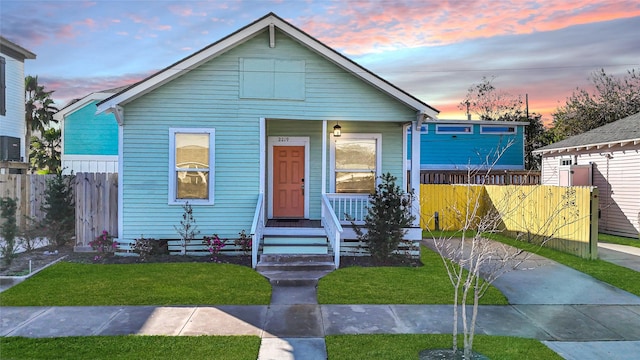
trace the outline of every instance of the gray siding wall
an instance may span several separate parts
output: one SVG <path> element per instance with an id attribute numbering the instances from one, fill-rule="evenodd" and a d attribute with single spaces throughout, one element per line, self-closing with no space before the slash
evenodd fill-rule
<path id="1" fill-rule="evenodd" d="M 571 157 L 575 159 L 577 165 L 593 164 L 593 185 L 599 188 L 599 205 L 600 211 L 599 232 L 625 236 L 636 238 L 640 230 L 638 219 L 640 215 L 640 145 L 621 147 L 617 146 L 610 148 L 596 149 L 587 151 L 562 153 L 562 157 Z M 546 185 L 558 185 L 558 167 L 560 156 L 546 156 L 542 162 L 542 183 Z"/>

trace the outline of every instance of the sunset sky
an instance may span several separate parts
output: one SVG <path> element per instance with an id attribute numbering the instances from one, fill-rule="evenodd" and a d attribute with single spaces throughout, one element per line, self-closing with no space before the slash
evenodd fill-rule
<path id="1" fill-rule="evenodd" d="M 565 101 L 577 87 L 590 88 L 589 75 L 602 68 L 611 75 L 624 75 L 628 70 L 640 68 L 640 0 L 567 1 L 411 0 L 292 0 L 176 1 L 153 0 L 105 1 L 64 1 L 0 0 L 0 34 L 37 54 L 37 59 L 25 61 L 25 75 L 38 75 L 41 84 L 54 92 L 55 102 L 60 108 L 73 98 L 82 97 L 92 92 L 132 83 L 181 59 L 250 23 L 272 11 L 299 28 L 389 81 L 440 110 L 440 119 L 462 119 L 465 113 L 457 108 L 471 86 L 480 82 L 483 76 L 495 77 L 493 84 L 500 90 L 515 95 L 528 95 L 530 112 L 542 113 L 546 121 L 550 121 L 552 112 Z"/>

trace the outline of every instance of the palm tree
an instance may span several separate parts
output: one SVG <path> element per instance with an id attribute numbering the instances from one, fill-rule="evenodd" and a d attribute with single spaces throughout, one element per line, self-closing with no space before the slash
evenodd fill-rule
<path id="1" fill-rule="evenodd" d="M 44 132 L 50 122 L 57 122 L 52 116 L 59 110 L 54 106 L 54 102 L 51 98 L 51 94 L 55 91 L 45 91 L 44 86 L 38 85 L 38 76 L 33 77 L 29 75 L 25 79 L 25 115 L 26 129 L 25 144 L 30 144 L 32 131 L 37 131 Z"/>

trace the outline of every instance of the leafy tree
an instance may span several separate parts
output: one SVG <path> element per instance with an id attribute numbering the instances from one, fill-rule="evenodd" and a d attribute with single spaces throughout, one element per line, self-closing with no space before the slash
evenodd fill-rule
<path id="1" fill-rule="evenodd" d="M 31 137 L 30 164 L 33 170 L 44 170 L 48 173 L 56 173 L 60 170 L 61 162 L 61 153 L 60 149 L 61 139 L 61 130 L 52 128 L 43 131 L 41 139 L 34 136 Z"/>
<path id="2" fill-rule="evenodd" d="M 593 86 L 592 94 L 586 89 L 577 88 L 567 100 L 565 105 L 558 108 L 553 115 L 553 126 L 552 133 L 554 141 L 558 141 L 570 136 L 579 134 L 636 113 L 640 112 L 640 69 L 628 70 L 626 76 L 618 77 L 606 74 L 603 68 L 591 74 L 590 80 Z"/>
<path id="3" fill-rule="evenodd" d="M 536 170 L 540 168 L 541 155 L 532 155 L 532 151 L 549 143 L 549 135 L 542 122 L 541 115 L 534 112 L 529 114 L 524 108 L 521 96 L 514 96 L 508 93 L 500 91 L 491 83 L 496 77 L 487 78 L 483 77 L 481 82 L 470 87 L 466 96 L 460 104 L 458 108 L 466 111 L 468 106 L 469 113 L 473 113 L 479 116 L 480 120 L 491 121 L 520 121 L 529 123 L 526 128 L 525 143 L 525 168 L 528 170 Z"/>
<path id="4" fill-rule="evenodd" d="M 58 110 L 55 106 L 51 96 L 54 91 L 46 91 L 44 86 L 38 84 L 38 76 L 33 77 L 29 75 L 25 79 L 25 119 L 27 131 L 25 138 L 25 144 L 29 144 L 33 131 L 37 131 L 44 132 L 47 126 L 52 122 L 58 122 L 52 117 Z"/>
<path id="5" fill-rule="evenodd" d="M 358 226 L 353 222 L 354 228 L 359 240 L 364 241 L 368 246 L 370 254 L 376 261 L 383 262 L 390 259 L 405 235 L 405 228 L 410 227 L 415 219 L 411 212 L 411 198 L 405 194 L 403 190 L 395 184 L 397 178 L 388 173 L 380 176 L 381 182 L 377 186 L 374 193 L 370 197 L 368 213 L 365 217 L 365 223 L 364 227 L 367 231 L 366 233 Z"/>
<path id="6" fill-rule="evenodd" d="M 518 121 L 524 116 L 522 96 L 514 96 L 510 94 L 496 89 L 492 82 L 496 77 L 487 78 L 486 75 L 479 84 L 475 84 L 468 89 L 468 93 L 459 105 L 459 109 L 466 111 L 468 106 L 469 113 L 473 113 L 479 116 L 480 120 L 513 121 Z"/>
<path id="7" fill-rule="evenodd" d="M 525 118 L 520 121 L 528 121 L 529 125 L 526 126 L 525 135 L 525 169 L 530 170 L 540 170 L 541 164 L 541 155 L 534 155 L 533 151 L 541 147 L 551 143 L 551 134 L 544 126 L 540 114 L 532 113 L 529 117 L 529 119 Z"/>

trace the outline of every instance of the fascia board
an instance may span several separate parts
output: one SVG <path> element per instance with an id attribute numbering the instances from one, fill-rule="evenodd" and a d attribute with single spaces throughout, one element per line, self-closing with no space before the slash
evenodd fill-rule
<path id="1" fill-rule="evenodd" d="M 63 108 L 54 114 L 54 119 L 58 121 L 62 121 L 66 116 L 71 114 L 87 105 L 90 102 L 98 100 L 98 101 L 103 100 L 114 94 L 112 93 L 96 92 L 98 93 L 92 93 L 69 105 Z"/>

